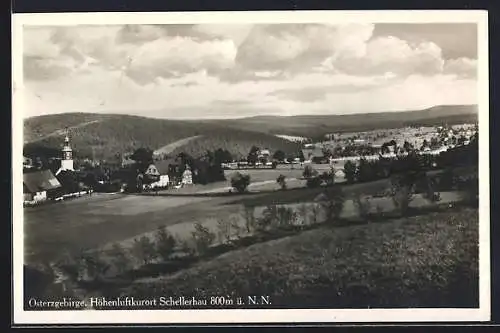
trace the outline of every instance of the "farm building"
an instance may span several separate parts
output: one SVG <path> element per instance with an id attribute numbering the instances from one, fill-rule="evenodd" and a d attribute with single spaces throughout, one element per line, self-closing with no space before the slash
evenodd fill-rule
<path id="1" fill-rule="evenodd" d="M 151 180 L 155 180 L 159 179 L 160 175 L 160 173 L 155 165 L 156 164 L 150 164 L 146 169 L 144 172 L 144 176 Z"/>
<path id="2" fill-rule="evenodd" d="M 23 174 L 23 184 L 24 202 L 38 202 L 47 200 L 50 192 L 60 188 L 62 186 L 58 180 L 50 170 L 38 170 L 40 171 L 29 172 Z"/>
<path id="3" fill-rule="evenodd" d="M 262 149 L 258 151 L 257 156 L 258 154 L 258 160 L 259 162 L 264 164 L 268 163 L 271 157 L 271 153 L 270 153 L 269 149 L 265 148 L 267 149 Z"/>
<path id="4" fill-rule="evenodd" d="M 306 161 L 308 161 L 318 163 L 325 163 L 329 160 L 328 159 L 325 155 L 323 149 L 318 147 L 314 147 L 310 148 L 306 148 L 302 149 L 302 152 Z"/>
<path id="5" fill-rule="evenodd" d="M 151 188 L 166 188 L 170 183 L 170 178 L 168 174 L 170 169 L 169 170 L 169 165 L 168 161 L 162 160 L 155 162 L 155 164 L 154 165 L 150 165 L 146 172 L 147 174 L 149 170 L 149 173 L 155 177 L 157 177 L 158 180 L 150 184 Z"/>

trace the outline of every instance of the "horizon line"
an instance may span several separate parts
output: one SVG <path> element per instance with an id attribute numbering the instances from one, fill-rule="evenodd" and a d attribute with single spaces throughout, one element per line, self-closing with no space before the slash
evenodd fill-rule
<path id="1" fill-rule="evenodd" d="M 377 111 L 369 112 L 339 113 L 315 113 L 309 114 L 305 113 L 301 114 L 287 115 L 266 114 L 258 115 L 252 115 L 237 117 L 223 117 L 199 118 L 201 117 L 193 118 L 182 118 L 178 117 L 174 118 L 153 116 L 142 116 L 137 114 L 107 111 L 108 112 L 96 112 L 74 111 L 64 112 L 49 114 L 45 114 L 23 118 L 23 121 L 40 117 L 45 117 L 61 115 L 82 114 L 109 116 L 126 116 L 147 118 L 154 119 L 178 121 L 205 121 L 228 120 L 236 120 L 267 117 L 286 118 L 309 116 L 339 116 L 364 115 L 390 113 L 396 113 L 415 112 L 428 110 L 439 107 L 453 107 L 470 106 L 468 107 L 478 106 L 477 102 L 472 104 L 440 104 L 418 109 L 396 110 Z"/>

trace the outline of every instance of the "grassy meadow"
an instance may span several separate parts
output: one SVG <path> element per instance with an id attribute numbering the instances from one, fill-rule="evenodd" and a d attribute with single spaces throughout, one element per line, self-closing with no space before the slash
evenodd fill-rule
<path id="1" fill-rule="evenodd" d="M 333 197 L 323 203 L 317 199 L 326 192 L 324 188 L 306 188 L 303 183 L 281 191 L 275 180 L 280 173 L 290 180 L 301 177 L 302 169 L 281 168 L 274 170 L 239 170 L 251 175 L 253 185 L 246 194 L 230 193 L 225 189 L 234 170 L 227 170 L 228 181 L 206 186 L 198 185 L 181 189 L 135 195 L 117 194 L 100 194 L 55 204 L 24 209 L 25 263 L 35 266 L 68 259 L 64 266 L 78 269 L 72 290 L 82 290 L 79 297 L 100 296 L 133 296 L 137 298 L 165 296 L 205 297 L 220 295 L 245 298 L 252 295 L 269 296 L 274 307 L 374 308 L 389 307 L 477 307 L 478 283 L 478 209 L 460 204 L 462 193 L 456 189 L 442 189 L 440 202 L 430 201 L 420 193 L 413 193 L 407 213 L 400 212 L 390 193 L 392 187 L 390 178 L 371 182 L 337 185 L 332 188 L 342 191 L 342 207 L 335 217 L 328 216 L 328 204 L 340 200 Z M 164 228 L 173 238 L 175 244 L 164 238 L 162 243 L 157 243 L 158 231 Z M 245 223 L 249 221 L 248 208 L 255 223 L 245 231 Z M 88 277 L 80 277 L 82 266 Z M 275 215 L 267 221 L 269 211 Z M 258 223 L 268 223 L 261 228 Z"/>
<path id="2" fill-rule="evenodd" d="M 120 292 L 124 295 L 138 297 L 155 297 L 159 295 L 204 297 L 214 295 L 229 295 L 246 297 L 250 295 L 269 295 L 274 307 L 380 308 L 385 307 L 478 307 L 478 213 L 476 209 L 463 208 L 457 211 L 434 212 L 428 215 L 390 220 L 386 222 L 334 228 L 325 227 L 305 232 L 299 235 L 259 244 L 225 254 L 169 276 L 139 280 Z"/>

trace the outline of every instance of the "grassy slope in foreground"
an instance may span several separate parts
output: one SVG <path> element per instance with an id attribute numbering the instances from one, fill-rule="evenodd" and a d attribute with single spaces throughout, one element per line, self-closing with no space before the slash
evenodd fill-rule
<path id="1" fill-rule="evenodd" d="M 215 295 L 232 295 L 236 296 L 259 295 L 270 295 L 274 307 L 320 307 L 343 308 L 394 307 L 478 307 L 478 211 L 474 209 L 460 209 L 456 211 L 443 212 L 380 223 L 340 228 L 323 228 L 306 232 L 300 235 L 252 246 L 246 249 L 232 252 L 174 275 L 137 282 L 124 291 L 124 295 L 142 298 L 164 296 L 188 296 L 209 297 Z"/>

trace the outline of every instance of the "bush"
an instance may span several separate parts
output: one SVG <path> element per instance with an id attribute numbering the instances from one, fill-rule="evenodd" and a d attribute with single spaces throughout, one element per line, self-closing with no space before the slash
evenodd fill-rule
<path id="1" fill-rule="evenodd" d="M 286 181 L 286 177 L 284 175 L 280 174 L 277 178 L 276 181 L 280 186 L 282 190 L 286 190 L 287 186 Z"/>
<path id="2" fill-rule="evenodd" d="M 256 220 L 256 224 L 257 230 L 262 231 L 267 230 L 274 226 L 276 226 L 278 217 L 277 206 L 275 205 L 268 205 L 263 211 L 262 216 Z"/>
<path id="3" fill-rule="evenodd" d="M 479 203 L 479 182 L 477 177 L 471 177 L 463 180 L 459 180 L 457 186 L 460 193 L 461 199 L 465 204 L 473 206 L 473 207 L 477 207 Z"/>
<path id="4" fill-rule="evenodd" d="M 310 177 L 312 178 L 307 178 L 306 185 L 309 188 L 316 188 L 320 187 L 322 182 L 320 178 L 318 177 Z"/>
<path id="5" fill-rule="evenodd" d="M 346 161 L 344 165 L 344 171 L 346 179 L 348 183 L 353 183 L 356 179 L 357 172 L 357 168 L 356 164 L 351 161 Z"/>
<path id="6" fill-rule="evenodd" d="M 216 235 L 210 231 L 207 227 L 205 227 L 199 223 L 194 224 L 195 230 L 191 233 L 195 246 L 197 254 L 202 254 L 206 252 L 215 239 Z"/>
<path id="7" fill-rule="evenodd" d="M 423 197 L 430 202 L 433 203 L 439 202 L 441 199 L 440 193 L 436 191 L 437 186 L 435 180 L 429 177 L 425 177 L 424 181 L 423 182 L 424 187 L 423 190 Z"/>
<path id="8" fill-rule="evenodd" d="M 243 217 L 245 221 L 245 225 L 247 233 L 249 233 L 253 231 L 255 227 L 256 222 L 255 215 L 255 208 L 254 206 L 250 206 L 244 205 Z"/>
<path id="9" fill-rule="evenodd" d="M 345 201 L 345 197 L 341 188 L 337 186 L 329 188 L 324 191 L 322 197 L 321 195 L 320 203 L 324 210 L 326 214 L 326 221 L 330 223 L 334 222 L 339 218 L 344 206 Z"/>
<path id="10" fill-rule="evenodd" d="M 218 232 L 217 233 L 218 239 L 221 244 L 225 243 L 229 243 L 231 240 L 231 234 L 232 236 L 231 229 L 231 222 L 228 220 L 222 219 L 218 219 L 217 222 L 217 228 Z"/>
<path id="11" fill-rule="evenodd" d="M 356 196 L 354 200 L 354 204 L 357 210 L 360 217 L 365 220 L 369 218 L 371 208 L 371 204 L 369 200 L 365 196 L 364 200 L 361 196 Z"/>
<path id="12" fill-rule="evenodd" d="M 375 180 L 379 178 L 378 172 L 379 174 L 377 162 L 372 162 L 362 158 L 359 165 L 357 174 L 358 180 L 358 181 L 362 182 L 366 182 Z"/>
<path id="13" fill-rule="evenodd" d="M 308 179 L 312 177 L 317 175 L 317 171 L 312 168 L 312 166 L 308 165 L 306 165 L 303 172 L 303 177 L 306 179 Z"/>
<path id="14" fill-rule="evenodd" d="M 160 227 L 157 231 L 155 235 L 155 246 L 156 252 L 159 257 L 165 261 L 168 260 L 174 251 L 176 245 L 176 241 L 174 237 L 167 231 L 166 227 Z"/>
<path id="15" fill-rule="evenodd" d="M 196 253 L 196 246 L 195 242 L 193 238 L 190 238 L 186 239 L 176 239 L 176 244 L 178 244 L 178 250 L 182 252 L 188 256 L 194 256 Z"/>
<path id="16" fill-rule="evenodd" d="M 232 235 L 237 238 L 240 238 L 244 228 L 239 224 L 239 220 L 236 216 L 232 216 L 229 221 L 231 227 Z"/>
<path id="17" fill-rule="evenodd" d="M 131 268 L 131 262 L 125 250 L 120 244 L 116 243 L 115 243 L 107 253 L 108 256 L 110 257 L 111 263 L 114 267 L 115 268 L 117 273 L 120 274 L 126 271 Z"/>
<path id="18" fill-rule="evenodd" d="M 150 239 L 150 238 L 146 236 L 142 236 L 142 237 L 134 239 L 134 242 L 132 248 L 132 252 L 134 256 L 140 263 L 144 264 L 148 264 L 152 262 L 157 256 L 155 245 Z"/>
<path id="19" fill-rule="evenodd" d="M 409 205 L 414 197 L 413 190 L 413 186 L 407 183 L 398 180 L 394 180 L 391 189 L 391 197 L 394 204 L 397 210 L 404 216 L 408 213 Z"/>
<path id="20" fill-rule="evenodd" d="M 309 224 L 309 207 L 304 203 L 298 207 L 298 214 L 302 219 L 302 224 L 305 225 Z"/>
<path id="21" fill-rule="evenodd" d="M 283 228 L 289 227 L 293 225 L 296 218 L 296 214 L 293 209 L 288 207 L 283 206 L 279 206 L 276 211 L 277 215 L 277 226 Z"/>
<path id="22" fill-rule="evenodd" d="M 82 272 L 81 255 L 74 255 L 68 252 L 64 252 L 60 257 L 53 265 L 56 270 L 60 271 L 60 274 L 62 274 L 68 279 L 73 282 L 76 282 L 80 280 Z"/>
<path id="23" fill-rule="evenodd" d="M 100 253 L 96 251 L 89 252 L 84 252 L 81 257 L 81 263 L 84 273 L 85 277 L 89 280 L 98 280 L 102 279 L 111 266 L 107 262 L 101 258 Z"/>
<path id="24" fill-rule="evenodd" d="M 329 172 L 325 171 L 319 176 L 320 180 L 326 184 L 328 186 L 332 186 L 334 183 L 334 172 L 332 171 Z"/>
<path id="25" fill-rule="evenodd" d="M 245 175 L 238 172 L 231 178 L 231 186 L 236 189 L 239 193 L 242 193 L 246 191 L 250 183 L 250 175 L 245 174 Z"/>
<path id="26" fill-rule="evenodd" d="M 318 206 L 314 203 L 313 203 L 310 208 L 311 210 L 311 224 L 315 224 L 318 223 L 318 219 L 319 211 Z"/>

